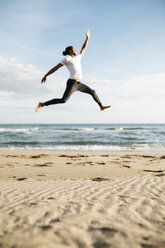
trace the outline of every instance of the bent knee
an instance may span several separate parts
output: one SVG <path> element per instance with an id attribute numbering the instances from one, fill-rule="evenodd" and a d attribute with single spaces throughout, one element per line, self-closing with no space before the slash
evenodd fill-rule
<path id="1" fill-rule="evenodd" d="M 96 91 L 92 89 L 91 92 L 92 95 L 95 95 L 96 93 Z"/>
<path id="2" fill-rule="evenodd" d="M 66 103 L 68 99 L 66 98 L 62 98 L 61 101 L 62 103 Z"/>

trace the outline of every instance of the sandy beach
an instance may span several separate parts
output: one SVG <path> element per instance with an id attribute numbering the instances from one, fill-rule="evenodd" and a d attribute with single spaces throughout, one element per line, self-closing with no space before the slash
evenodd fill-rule
<path id="1" fill-rule="evenodd" d="M 129 152 L 62 152 L 34 150 L 0 150 L 0 248 L 67 248 L 65 247 L 77 248 L 165 248 L 165 152 L 139 152 L 135 151 Z"/>

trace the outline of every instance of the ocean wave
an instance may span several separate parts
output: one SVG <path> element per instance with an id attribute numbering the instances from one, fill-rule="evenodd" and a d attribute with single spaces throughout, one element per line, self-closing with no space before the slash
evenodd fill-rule
<path id="1" fill-rule="evenodd" d="M 40 128 L 36 127 L 34 128 L 15 128 L 17 129 L 13 128 L 0 128 L 0 133 L 26 133 L 36 131 Z"/>
<path id="2" fill-rule="evenodd" d="M 54 132 L 61 133 L 61 132 L 68 133 L 72 132 L 73 133 L 89 133 L 97 131 L 95 128 L 66 128 L 68 129 L 65 128 L 63 129 L 54 129 Z"/>
<path id="3" fill-rule="evenodd" d="M 102 151 L 106 150 L 110 151 L 127 150 L 150 150 L 154 149 L 158 150 L 165 149 L 165 125 L 146 125 L 108 124 L 78 124 L 80 125 L 72 124 L 12 124 L 0 124 L 0 149 L 31 149 L 62 150 L 91 150 Z"/>
<path id="4" fill-rule="evenodd" d="M 0 149 L 10 149 L 12 150 L 17 149 L 34 150 L 46 150 L 63 151 L 119 151 L 133 149 L 126 147 L 114 146 L 110 146 L 92 145 L 76 145 L 78 146 L 70 145 L 66 145 L 48 146 L 34 146 L 30 145 L 22 146 L 17 146 L 11 145 L 13 146 L 8 146 L 0 147 Z"/>
<path id="5" fill-rule="evenodd" d="M 135 151 L 133 150 L 146 151 L 151 150 L 156 151 L 163 150 L 165 149 L 165 145 L 151 144 L 140 144 L 142 145 L 137 144 L 133 144 L 128 146 L 124 145 L 123 146 L 117 145 L 99 145 L 95 144 L 91 145 L 53 145 L 55 146 L 49 145 L 41 145 L 35 143 L 35 142 L 32 144 L 9 144 L 5 144 L 5 145 L 0 147 L 0 149 L 16 149 L 35 150 L 45 150 L 64 151 Z"/>
<path id="6" fill-rule="evenodd" d="M 119 131 L 138 131 L 145 130 L 145 128 L 141 128 L 139 127 L 135 128 L 131 127 L 125 128 L 127 127 L 118 127 L 114 128 L 107 128 L 104 130 L 109 130 L 114 131 L 112 130 Z"/>

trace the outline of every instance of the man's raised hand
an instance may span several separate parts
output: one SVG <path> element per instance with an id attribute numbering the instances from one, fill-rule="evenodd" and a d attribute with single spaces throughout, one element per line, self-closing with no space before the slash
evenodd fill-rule
<path id="1" fill-rule="evenodd" d="M 90 38 L 90 31 L 91 30 L 87 29 L 86 34 L 87 38 Z"/>
<path id="2" fill-rule="evenodd" d="M 45 83 L 46 81 L 46 76 L 44 76 L 41 81 L 41 83 Z"/>

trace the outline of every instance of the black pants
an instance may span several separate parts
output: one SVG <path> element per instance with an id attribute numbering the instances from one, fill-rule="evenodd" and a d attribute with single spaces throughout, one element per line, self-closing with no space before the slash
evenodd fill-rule
<path id="1" fill-rule="evenodd" d="M 64 93 L 62 98 L 56 98 L 51 100 L 44 103 L 46 106 L 54 104 L 58 104 L 65 103 L 75 91 L 78 91 L 86 93 L 91 95 L 96 102 L 97 102 L 100 107 L 102 106 L 102 104 L 95 91 L 86 85 L 82 83 L 72 79 L 68 79 L 66 89 Z"/>

